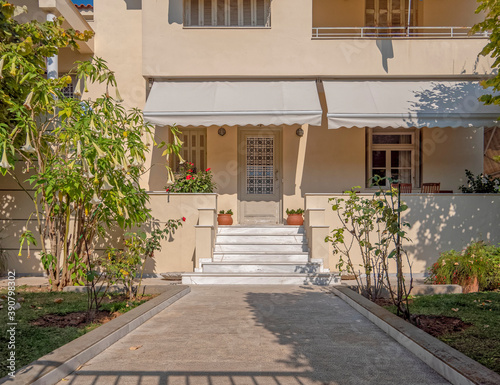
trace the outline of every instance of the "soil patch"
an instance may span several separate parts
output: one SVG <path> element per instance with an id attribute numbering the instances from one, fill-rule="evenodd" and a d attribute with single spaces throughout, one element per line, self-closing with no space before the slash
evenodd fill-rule
<path id="1" fill-rule="evenodd" d="M 32 325 L 40 327 L 56 327 L 60 328 L 73 327 L 82 328 L 92 323 L 103 324 L 117 317 L 119 314 L 106 311 L 100 311 L 95 314 L 94 319 L 90 319 L 87 312 L 74 312 L 63 315 L 55 314 L 47 314 L 29 323 Z"/>
<path id="2" fill-rule="evenodd" d="M 388 307 L 393 305 L 393 303 L 391 299 L 387 298 L 384 298 L 380 297 L 376 299 L 373 302 L 382 307 Z"/>
<path id="3" fill-rule="evenodd" d="M 461 332 L 472 326 L 472 324 L 464 322 L 458 318 L 445 316 L 429 315 L 417 315 L 411 315 L 411 322 L 418 327 L 432 336 L 437 337 L 448 334 Z"/>

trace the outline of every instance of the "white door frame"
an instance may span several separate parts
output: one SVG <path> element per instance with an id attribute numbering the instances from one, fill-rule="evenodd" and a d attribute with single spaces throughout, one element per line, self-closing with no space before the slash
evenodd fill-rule
<path id="1" fill-rule="evenodd" d="M 248 195 L 243 191 L 246 187 L 246 146 L 245 137 L 248 135 L 262 136 L 271 135 L 275 138 L 274 143 L 274 162 L 275 182 L 274 186 L 277 190 L 277 199 L 278 209 L 277 213 L 276 224 L 281 224 L 283 220 L 283 181 L 282 140 L 282 127 L 254 127 L 250 128 L 244 127 L 238 127 L 238 190 L 237 194 L 238 206 L 238 222 L 242 224 L 245 222 L 243 205 L 244 197 Z"/>

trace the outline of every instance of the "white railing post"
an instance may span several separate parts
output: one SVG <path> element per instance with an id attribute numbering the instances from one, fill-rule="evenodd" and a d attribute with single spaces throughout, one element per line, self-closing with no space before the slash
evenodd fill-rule
<path id="1" fill-rule="evenodd" d="M 215 228 L 216 224 L 215 219 L 216 207 L 212 208 L 198 208 L 199 218 L 198 225 L 195 225 L 195 250 L 194 271 L 197 272 L 201 271 L 201 263 L 204 260 L 212 260 L 213 256 L 214 240 Z"/>
<path id="2" fill-rule="evenodd" d="M 323 269 L 326 271 L 330 271 L 329 260 L 329 245 L 325 242 L 325 238 L 329 235 L 329 226 L 325 224 L 325 207 L 318 207 L 313 203 L 313 199 L 308 199 L 307 194 L 305 197 L 305 219 L 306 237 L 307 237 L 310 250 L 309 256 L 310 260 L 316 259 L 321 259 L 323 262 Z"/>

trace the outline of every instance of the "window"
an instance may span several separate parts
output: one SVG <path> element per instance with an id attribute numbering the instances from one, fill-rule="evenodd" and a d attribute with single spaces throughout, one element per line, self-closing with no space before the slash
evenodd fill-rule
<path id="1" fill-rule="evenodd" d="M 271 0 L 184 0 L 184 7 L 185 11 L 184 22 L 184 26 L 224 27 L 270 27 L 270 4 Z"/>
<path id="2" fill-rule="evenodd" d="M 365 26 L 370 27 L 403 27 L 407 25 L 408 21 L 409 0 L 366 0 Z M 414 26 L 416 18 L 416 9 L 417 1 L 415 0 L 412 3 L 411 21 L 409 25 Z"/>
<path id="3" fill-rule="evenodd" d="M 410 183 L 415 187 L 419 187 L 419 138 L 417 130 L 409 130 L 399 131 L 383 129 L 369 129 L 368 134 L 368 155 L 367 153 L 368 164 L 367 187 L 369 187 L 371 178 L 377 175 L 381 177 L 389 177 L 402 183 Z"/>
<path id="4" fill-rule="evenodd" d="M 183 129 L 179 139 L 184 142 L 181 151 L 182 158 L 187 162 L 194 163 L 195 171 L 206 170 L 206 129 Z M 173 157 L 173 171 L 178 172 L 180 168 L 178 157 Z"/>
<path id="5" fill-rule="evenodd" d="M 61 90 L 65 98 L 74 98 L 75 84 L 75 77 L 72 76 L 72 82 L 65 87 Z"/>

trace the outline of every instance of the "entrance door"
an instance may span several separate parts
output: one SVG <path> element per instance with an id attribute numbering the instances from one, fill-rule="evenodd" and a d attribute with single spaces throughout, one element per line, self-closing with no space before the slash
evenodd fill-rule
<path id="1" fill-rule="evenodd" d="M 281 161 L 280 150 L 281 136 L 279 130 L 266 128 L 257 130 L 241 129 L 240 134 L 240 144 L 239 168 L 240 172 L 239 181 L 239 223 L 244 224 L 277 224 L 281 222 Z"/>

